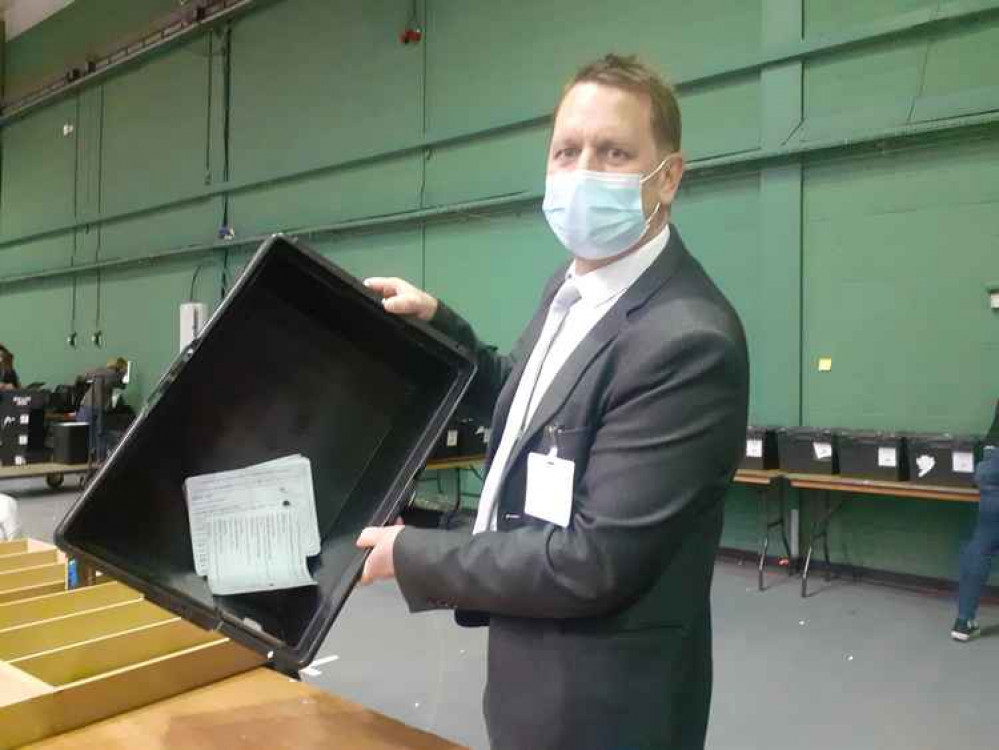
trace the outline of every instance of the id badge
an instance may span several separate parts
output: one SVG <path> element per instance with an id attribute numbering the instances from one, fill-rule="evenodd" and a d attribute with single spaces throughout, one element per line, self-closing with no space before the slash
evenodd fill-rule
<path id="1" fill-rule="evenodd" d="M 562 459 L 557 456 L 557 450 L 554 446 L 548 454 L 532 453 L 528 454 L 526 493 L 524 512 L 530 516 L 567 528 L 571 517 L 573 492 L 573 482 L 575 465 L 573 461 Z"/>

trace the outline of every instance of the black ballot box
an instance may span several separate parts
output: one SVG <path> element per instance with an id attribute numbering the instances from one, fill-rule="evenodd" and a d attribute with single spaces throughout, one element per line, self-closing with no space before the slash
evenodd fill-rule
<path id="1" fill-rule="evenodd" d="M 833 430 L 821 428 L 803 427 L 786 427 L 778 430 L 779 465 L 781 470 L 793 473 L 804 473 L 830 475 L 838 474 L 837 436 Z"/>
<path id="2" fill-rule="evenodd" d="M 973 487 L 975 466 L 982 456 L 982 442 L 979 437 L 928 433 L 913 433 L 906 436 L 908 448 L 908 467 L 910 481 L 922 484 L 950 486 Z"/>
<path id="3" fill-rule="evenodd" d="M 441 434 L 430 456 L 430 460 L 444 460 L 460 456 L 460 446 L 459 439 L 460 435 L 459 424 L 457 420 L 452 419 Z"/>
<path id="4" fill-rule="evenodd" d="M 484 424 L 479 420 L 472 418 L 463 418 L 458 423 L 458 447 L 460 455 L 466 457 L 477 457 L 484 456 L 488 451 L 491 438 L 490 424 Z"/>
<path id="5" fill-rule="evenodd" d="M 0 392 L 0 460 L 5 465 L 18 465 L 29 461 L 29 455 L 34 459 L 45 447 L 45 425 L 44 408 L 48 398 L 48 391 L 15 390 Z"/>
<path id="6" fill-rule="evenodd" d="M 746 440 L 744 453 L 739 465 L 739 469 L 750 470 L 768 470 L 777 469 L 779 465 L 779 455 L 776 428 L 770 427 L 747 426 Z"/>
<path id="7" fill-rule="evenodd" d="M 198 337 L 185 347 L 154 389 L 147 404 L 55 532 L 58 546 L 136 589 L 153 602 L 205 628 L 215 630 L 272 658 L 281 669 L 301 668 L 311 661 L 357 580 L 366 556 L 354 543 L 364 527 L 391 524 L 411 496 L 413 484 L 475 373 L 475 364 L 469 352 L 423 322 L 386 313 L 376 293 L 298 241 L 277 234 L 262 245 Z M 196 573 L 184 484 L 189 477 L 247 467 L 296 453 L 310 460 L 321 551 L 305 561 L 315 585 L 235 595 L 213 595 L 205 579 Z"/>
<path id="8" fill-rule="evenodd" d="M 88 459 L 89 447 L 90 425 L 85 422 L 65 422 L 54 424 L 51 428 L 53 448 L 52 459 L 55 463 L 68 464 L 79 464 L 86 463 Z"/>
<path id="9" fill-rule="evenodd" d="M 893 432 L 856 430 L 842 430 L 838 436 L 838 449 L 840 474 L 846 476 L 891 481 L 901 481 L 908 477 L 908 465 L 905 450 L 906 444 L 902 435 Z"/>

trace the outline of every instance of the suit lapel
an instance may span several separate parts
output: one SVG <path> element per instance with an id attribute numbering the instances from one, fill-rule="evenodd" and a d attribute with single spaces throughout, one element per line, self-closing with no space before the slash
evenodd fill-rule
<path id="1" fill-rule="evenodd" d="M 670 239 L 665 249 L 653 263 L 632 285 L 584 338 L 562 366 L 541 399 L 523 434 L 514 447 L 507 465 L 507 470 L 513 465 L 524 448 L 536 433 L 556 415 L 592 361 L 618 334 L 632 311 L 640 307 L 673 276 L 688 255 L 676 228 L 671 226 Z M 540 327 L 533 333 L 535 343 L 540 332 Z M 510 399 L 516 387 L 510 393 Z"/>
<path id="2" fill-rule="evenodd" d="M 491 434 L 495 437 L 490 442 L 488 457 L 490 463 L 501 439 L 516 390 L 545 323 L 551 302 L 564 280 L 567 265 L 559 270 L 549 281 L 542 295 L 541 301 L 520 342 L 519 360 L 508 376 L 498 396 L 491 426 Z"/>

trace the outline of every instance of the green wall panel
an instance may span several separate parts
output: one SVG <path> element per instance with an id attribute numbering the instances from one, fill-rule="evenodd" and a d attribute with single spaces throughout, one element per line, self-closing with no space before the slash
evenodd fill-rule
<path id="1" fill-rule="evenodd" d="M 187 195 L 205 186 L 207 173 L 206 163 L 208 103 L 208 39 L 202 38 L 142 66 L 104 84 L 104 118 L 102 130 L 102 191 L 103 213 L 114 213 L 153 204 L 171 198 Z"/>
<path id="2" fill-rule="evenodd" d="M 882 20 L 905 13 L 926 8 L 939 4 L 939 0 L 865 0 L 861 2 L 845 2 L 841 0 L 802 0 L 806 37 L 840 31 L 846 28 Z"/>
<path id="3" fill-rule="evenodd" d="M 689 250 L 703 265 L 737 310 L 746 330 L 751 366 L 751 412 L 753 421 L 765 423 L 775 421 L 792 378 L 797 379 L 796 371 L 774 371 L 766 365 L 789 341 L 770 337 L 765 327 L 765 315 L 767 308 L 780 302 L 764 295 L 764 278 L 774 260 L 767 255 L 770 249 L 760 243 L 759 175 L 752 173 L 727 178 L 706 180 L 688 179 L 675 205 L 673 218 Z"/>
<path id="4" fill-rule="evenodd" d="M 421 230 L 409 228 L 393 232 L 364 235 L 346 235 L 314 243 L 306 241 L 337 265 L 361 280 L 371 276 L 391 276 L 403 278 L 418 286 L 424 286 Z"/>
<path id="5" fill-rule="evenodd" d="M 0 320 L 4 321 L 3 333 L 0 339 L 15 355 L 15 365 L 23 382 L 44 381 L 49 386 L 73 381 L 73 375 L 102 364 L 106 358 L 103 352 L 93 347 L 88 338 L 92 330 L 94 294 L 91 284 L 82 280 L 78 287 L 77 308 L 80 336 L 79 346 L 75 349 L 67 345 L 66 338 L 69 332 L 72 308 L 72 285 L 65 280 L 54 280 L 1 290 L 0 295 Z"/>
<path id="6" fill-rule="evenodd" d="M 540 211 L 525 212 L 428 226 L 426 237 L 426 288 L 432 294 L 443 300 L 469 320 L 482 340 L 508 351 L 537 307 L 544 284 L 559 265 L 569 260 L 566 252 L 551 233 Z"/>
<path id="7" fill-rule="evenodd" d="M 920 74 L 925 45 L 917 38 L 906 38 L 853 50 L 837 55 L 822 57 L 806 62 L 804 66 L 804 108 L 806 123 L 802 133 L 804 139 L 827 139 L 841 131 L 867 130 L 901 125 L 907 121 L 915 98 L 919 96 L 921 78 Z"/>
<path id="8" fill-rule="evenodd" d="M 422 130 L 421 87 L 423 48 L 400 45 L 398 38 L 413 8 L 408 0 L 372 0 L 362 3 L 345 0 L 298 0 L 279 3 L 239 21 L 233 33 L 232 174 L 236 180 L 284 172 L 389 149 L 418 139 Z"/>
<path id="9" fill-rule="evenodd" d="M 807 120 L 803 133 L 805 139 L 826 139 L 844 131 L 881 128 L 963 114 L 996 110 L 999 105 L 999 65 L 995 65 L 995 51 L 999 46 L 999 24 L 993 20 L 938 29 L 928 34 L 886 41 L 811 60 L 805 64 L 805 113 Z"/>
<path id="10" fill-rule="evenodd" d="M 438 136 L 545 113 L 554 107 L 562 84 L 578 67 L 608 52 L 637 53 L 674 77 L 688 76 L 735 59 L 749 58 L 759 50 L 760 9 L 757 1 L 706 0 L 695 4 L 678 0 L 641 0 L 613 6 L 594 0 L 554 0 L 542 3 L 497 3 L 484 0 L 460 2 L 430 2 L 427 45 L 428 63 L 428 130 Z"/>
<path id="11" fill-rule="evenodd" d="M 183 260 L 160 264 L 154 267 L 104 274 L 101 281 L 102 325 L 105 341 L 102 353 L 103 360 L 119 355 L 134 360 L 134 377 L 126 393 L 127 402 L 138 407 L 177 354 L 179 343 L 179 305 L 189 299 L 191 282 L 198 260 Z M 220 281 L 218 267 L 213 265 L 204 268 L 199 276 L 196 296 L 214 310 Z"/>
<path id="12" fill-rule="evenodd" d="M 2 130 L 3 169 L 0 181 L 0 237 L 7 239 L 56 225 L 72 221 L 74 213 L 74 182 L 78 129 L 68 135 L 63 134 L 64 125 L 71 124 L 76 127 L 76 100 L 67 100 L 42 110 Z"/>
<path id="13" fill-rule="evenodd" d="M 43 239 L 28 243 L 16 245 L 0 250 L 0 276 L 24 274 L 51 268 L 65 267 L 71 265 L 72 251 L 72 235 L 61 235 L 56 237 Z"/>
<path id="14" fill-rule="evenodd" d="M 231 222 L 240 236 L 250 236 L 263 233 L 329 224 L 355 218 L 377 216 L 417 208 L 423 157 L 418 155 L 368 164 L 239 193 L 230 199 Z"/>
<path id="15" fill-rule="evenodd" d="M 131 37 L 142 32 L 156 19 L 176 10 L 178 5 L 176 0 L 76 0 L 71 5 L 15 38 L 8 43 L 5 70 L 6 94 L 15 99 L 74 66 L 81 66 L 89 56 L 107 54 L 125 36 Z"/>
<path id="16" fill-rule="evenodd" d="M 995 395 L 995 373 L 999 371 L 996 315 L 988 309 L 985 287 L 999 272 L 996 238 L 999 232 L 999 139 L 808 167 L 805 180 L 804 349 L 804 413 L 806 421 L 819 425 L 983 432 L 987 428 Z M 816 371 L 818 357 L 833 357 L 833 370 L 827 374 Z"/>
<path id="17" fill-rule="evenodd" d="M 999 362 L 995 315 L 986 309 L 985 285 L 998 283 L 999 141 L 990 137 L 878 155 L 825 156 L 710 177 L 690 175 L 677 201 L 675 220 L 692 250 L 732 300 L 746 325 L 752 365 L 751 419 L 757 422 L 981 431 L 988 421 Z M 803 23 L 794 0 L 641 0 L 617 6 L 591 0 L 551 0 L 545 3 L 419 2 L 426 32 L 422 45 L 401 46 L 397 37 L 413 10 L 410 0 L 285 0 L 238 19 L 233 26 L 230 167 L 236 184 L 371 156 L 433 138 L 489 128 L 551 111 L 564 80 L 581 65 L 609 51 L 635 52 L 679 80 L 756 58 L 764 47 L 796 40 Z M 77 99 L 46 107 L 4 130 L 0 187 L 0 240 L 103 212 L 121 211 L 195 193 L 223 179 L 223 60 L 218 37 L 210 60 L 206 36 L 80 93 Z M 681 89 L 686 157 L 698 159 L 818 139 L 999 108 L 999 69 L 993 64 L 999 24 L 992 18 L 879 42 Z M 138 376 L 128 398 L 136 406 L 177 352 L 177 306 L 188 297 L 194 268 L 205 262 L 194 297 L 217 303 L 222 254 L 214 253 L 81 278 L 77 286 L 77 350 L 64 343 L 71 326 L 72 286 L 66 279 L 0 289 L 0 316 L 24 377 L 61 383 L 119 353 L 136 359 Z M 425 286 L 468 317 L 483 338 L 507 350 L 535 308 L 543 283 L 566 258 L 537 208 L 497 215 L 477 212 L 451 220 L 318 236 L 311 244 L 356 276 L 398 275 Z M 229 198 L 230 218 L 239 238 L 542 189 L 548 126 L 542 126 L 470 139 L 423 154 L 377 160 L 239 191 Z M 971 508 L 858 497 L 833 524 L 835 559 L 892 570 L 952 577 L 960 540 L 967 534 Z M 216 197 L 78 231 L 75 259 L 69 234 L 0 250 L 0 277 L 93 260 L 134 257 L 212 240 L 226 204 Z M 175 0 L 79 0 L 8 47 L 7 79 L 16 89 L 172 9 Z M 802 1 L 804 36 L 835 34 L 936 5 L 936 0 Z M 727 498 L 726 546 L 756 549 L 756 493 L 738 487 Z M 242 248 L 229 254 L 233 281 L 252 253 Z M 818 356 L 833 356 L 833 372 L 816 373 Z M 97 350 L 89 337 L 100 324 L 108 344 Z M 62 126 L 71 120 L 76 132 L 63 139 Z M 478 486 L 466 473 L 466 492 Z"/>
<path id="18" fill-rule="evenodd" d="M 975 507 L 969 504 L 864 496 L 850 496 L 841 510 L 834 515 L 829 528 L 830 555 L 833 562 L 874 569 L 908 573 L 914 575 L 957 580 L 960 551 L 969 538 L 975 522 Z M 816 496 L 805 502 L 803 516 L 807 525 L 823 511 L 821 502 Z M 993 582 L 999 581 L 998 575 L 992 578 Z"/>
<path id="19" fill-rule="evenodd" d="M 533 128 L 503 133 L 434 150 L 427 162 L 427 176 L 424 206 L 431 206 L 470 201 L 517 192 L 544 192 L 550 126 L 545 125 Z"/>
<path id="20" fill-rule="evenodd" d="M 133 258 L 170 250 L 187 245 L 201 245 L 215 240 L 222 221 L 223 211 L 221 198 L 216 197 L 173 209 L 169 209 L 109 223 L 102 226 L 99 259 L 104 260 Z M 90 254 L 92 259 L 96 249 Z"/>
<path id="21" fill-rule="evenodd" d="M 756 552 L 759 548 L 760 529 L 759 518 L 759 499 L 757 491 L 741 486 L 734 486 L 725 496 L 725 514 L 721 544 L 724 548 Z M 780 538 L 779 529 L 772 530 L 768 556 L 783 556 L 785 552 Z M 776 503 L 772 502 L 772 513 L 776 513 Z"/>
<path id="22" fill-rule="evenodd" d="M 683 125 L 683 151 L 690 160 L 751 150 L 760 147 L 760 89 L 758 75 L 725 82 L 699 86 L 685 91 L 680 96 Z"/>

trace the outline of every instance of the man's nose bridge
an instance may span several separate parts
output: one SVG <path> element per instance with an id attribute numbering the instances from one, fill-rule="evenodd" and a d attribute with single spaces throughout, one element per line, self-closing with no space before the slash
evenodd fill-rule
<path id="1" fill-rule="evenodd" d="M 590 171 L 600 171 L 597 151 L 591 146 L 584 146 L 577 161 L 577 168 Z"/>

